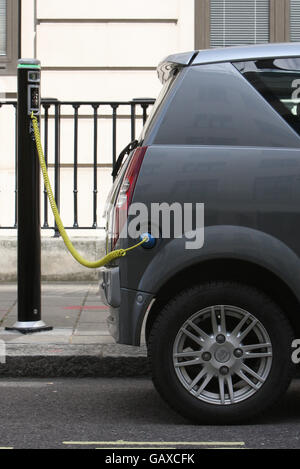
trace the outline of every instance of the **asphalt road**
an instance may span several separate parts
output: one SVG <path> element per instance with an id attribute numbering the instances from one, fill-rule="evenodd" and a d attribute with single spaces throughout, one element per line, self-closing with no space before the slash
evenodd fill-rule
<path id="1" fill-rule="evenodd" d="M 155 391 L 150 380 L 146 379 L 56 379 L 52 380 L 32 379 L 0 379 L 1 424 L 0 429 L 0 448 L 124 448 L 141 447 L 188 448 L 193 447 L 274 448 L 300 448 L 300 380 L 294 381 L 286 396 L 279 406 L 251 424 L 239 426 L 196 426 L 190 424 L 167 407 Z M 197 442 L 195 447 L 189 442 Z"/>

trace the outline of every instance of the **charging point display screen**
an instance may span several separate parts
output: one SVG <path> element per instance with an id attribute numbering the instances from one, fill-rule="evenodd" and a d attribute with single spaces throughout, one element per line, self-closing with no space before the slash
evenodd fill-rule
<path id="1" fill-rule="evenodd" d="M 31 82 L 40 82 L 40 72 L 33 71 L 29 71 L 28 74 L 28 81 Z"/>
<path id="2" fill-rule="evenodd" d="M 38 114 L 40 109 L 40 71 L 35 71 L 30 70 L 28 73 L 27 77 L 28 83 L 28 115 L 29 115 L 33 112 L 35 113 L 33 114 Z"/>
<path id="3" fill-rule="evenodd" d="M 37 88 L 31 88 L 31 106 L 33 109 L 37 109 L 39 106 L 39 89 Z"/>
<path id="4" fill-rule="evenodd" d="M 29 116 L 33 111 L 35 114 L 39 112 L 40 106 L 40 87 L 37 85 L 29 85 L 28 88 L 28 112 Z"/>

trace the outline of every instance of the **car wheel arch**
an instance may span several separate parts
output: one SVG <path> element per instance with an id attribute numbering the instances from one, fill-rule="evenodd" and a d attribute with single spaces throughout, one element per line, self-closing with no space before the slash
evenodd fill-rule
<path id="1" fill-rule="evenodd" d="M 212 281 L 237 281 L 257 288 L 265 293 L 281 306 L 291 324 L 295 334 L 300 333 L 300 302 L 296 294 L 280 276 L 264 266 L 243 259 L 227 258 L 206 260 L 191 266 L 178 272 L 164 283 L 156 294 L 155 298 L 147 312 L 147 316 L 144 320 L 145 324 L 146 343 L 156 318 L 167 302 L 171 299 L 175 292 L 177 293 L 192 285 Z"/>

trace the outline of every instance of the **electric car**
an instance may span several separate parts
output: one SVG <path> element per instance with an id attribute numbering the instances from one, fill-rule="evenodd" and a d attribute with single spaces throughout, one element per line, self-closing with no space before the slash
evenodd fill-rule
<path id="1" fill-rule="evenodd" d="M 147 241 L 102 271 L 101 283 L 105 300 L 110 307 L 109 328 L 116 342 L 138 346 L 144 330 L 154 385 L 167 403 L 185 417 L 195 422 L 224 424 L 247 420 L 264 411 L 282 397 L 292 379 L 298 355 L 294 347 L 300 332 L 300 43 L 284 43 L 195 51 L 169 56 L 157 68 L 163 87 L 138 141 L 128 147 L 129 156 L 124 160 L 124 152 L 115 169 L 115 181 L 108 201 L 107 218 L 107 250 L 130 247 L 137 243 L 137 239 L 120 236 L 132 204 L 140 203 L 151 211 L 152 204 L 190 204 L 194 215 L 197 204 L 204 204 L 204 227 L 193 225 L 194 238 L 204 236 L 203 243 L 196 249 L 186 249 L 186 241 L 191 239 L 191 232 L 169 237 L 160 236 L 160 224 L 154 236 L 149 226 L 140 226 L 141 232 L 148 233 Z"/>

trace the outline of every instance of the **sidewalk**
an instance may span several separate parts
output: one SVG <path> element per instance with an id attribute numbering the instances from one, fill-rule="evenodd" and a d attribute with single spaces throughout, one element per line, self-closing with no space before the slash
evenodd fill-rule
<path id="1" fill-rule="evenodd" d="M 134 347 L 117 345 L 109 334 L 106 325 L 106 318 L 108 314 L 108 309 L 101 301 L 98 292 L 98 283 L 43 283 L 42 288 L 42 320 L 48 325 L 54 326 L 52 331 L 24 335 L 17 332 L 6 331 L 4 327 L 14 325 L 17 319 L 17 284 L 0 284 L 0 339 L 5 342 L 6 354 L 5 363 L 0 363 L 0 376 L 11 376 L 44 377 L 67 376 L 77 377 L 90 376 L 141 376 L 149 373 L 145 347 Z"/>

